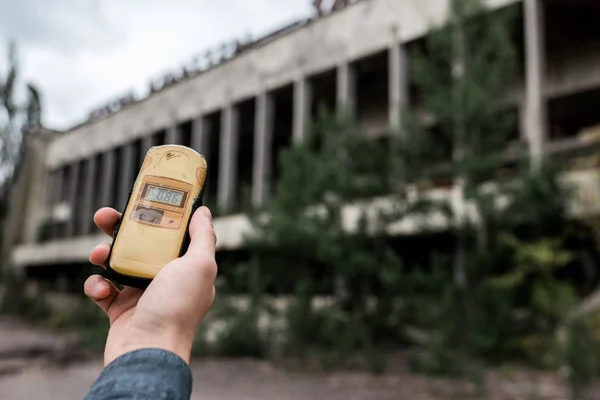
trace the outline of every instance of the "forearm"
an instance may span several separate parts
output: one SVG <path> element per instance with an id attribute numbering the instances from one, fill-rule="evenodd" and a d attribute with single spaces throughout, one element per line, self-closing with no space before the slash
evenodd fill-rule
<path id="1" fill-rule="evenodd" d="M 189 400 L 192 387 L 192 376 L 188 365 L 179 357 L 173 353 L 158 349 L 141 349 L 121 356 L 108 365 L 93 385 L 84 400 L 101 400 L 147 398 L 158 398 L 168 400 Z"/>

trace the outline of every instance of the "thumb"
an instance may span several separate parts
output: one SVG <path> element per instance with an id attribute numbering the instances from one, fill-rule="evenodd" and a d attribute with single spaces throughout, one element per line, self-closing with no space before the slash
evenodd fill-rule
<path id="1" fill-rule="evenodd" d="M 186 253 L 182 258 L 193 267 L 205 269 L 208 276 L 213 276 L 212 282 L 216 276 L 217 270 L 215 254 L 217 238 L 212 223 L 212 215 L 208 208 L 203 206 L 198 209 L 192 217 L 189 230 L 191 239 L 190 244 Z"/>

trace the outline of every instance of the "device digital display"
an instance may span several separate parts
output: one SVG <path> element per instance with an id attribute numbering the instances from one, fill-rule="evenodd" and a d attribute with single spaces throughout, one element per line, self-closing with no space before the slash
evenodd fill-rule
<path id="1" fill-rule="evenodd" d="M 144 200 L 147 200 L 159 202 L 175 206 L 181 206 L 181 203 L 184 196 L 184 192 L 167 189 L 165 189 L 153 186 L 149 186 L 144 198 Z"/>

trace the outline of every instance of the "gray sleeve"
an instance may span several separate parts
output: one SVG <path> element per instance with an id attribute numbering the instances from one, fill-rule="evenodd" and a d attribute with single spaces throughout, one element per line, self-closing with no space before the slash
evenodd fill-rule
<path id="1" fill-rule="evenodd" d="M 158 349 L 142 349 L 121 356 L 108 365 L 94 383 L 84 400 L 120 400 L 131 399 L 190 400 L 192 385 L 192 376 L 189 366 L 179 357 L 173 353 Z"/>

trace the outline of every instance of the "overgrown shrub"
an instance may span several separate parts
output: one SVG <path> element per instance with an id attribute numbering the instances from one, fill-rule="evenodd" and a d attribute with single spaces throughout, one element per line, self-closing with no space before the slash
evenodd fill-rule
<path id="1" fill-rule="evenodd" d="M 563 355 L 563 364 L 566 370 L 567 376 L 571 391 L 571 398 L 574 400 L 585 400 L 590 399 L 588 391 L 589 387 L 593 380 L 600 376 L 600 313 L 596 312 L 586 316 L 579 316 L 569 321 L 566 327 L 566 333 L 562 343 Z"/>
<path id="2" fill-rule="evenodd" d="M 220 332 L 213 346 L 213 350 L 214 354 L 222 357 L 243 357 L 264 358 L 268 352 L 268 346 L 259 329 L 258 322 L 258 317 L 256 313 L 251 311 L 238 311 L 237 314 L 232 315 L 226 322 L 224 330 Z"/>
<path id="3" fill-rule="evenodd" d="M 109 321 L 105 314 L 95 303 L 88 299 L 82 299 L 71 314 L 73 323 L 79 335 L 82 345 L 89 349 L 100 352 L 104 350 L 109 329 Z"/>
<path id="4" fill-rule="evenodd" d="M 507 84 L 515 78 L 516 53 L 512 40 L 514 7 L 489 14 L 480 0 L 453 0 L 448 24 L 439 27 L 411 57 L 421 105 L 434 116 L 434 127 L 424 124 L 418 115 L 404 111 L 402 125 L 383 140 L 367 139 L 353 119 L 341 111 L 331 113 L 321 110 L 302 141 L 281 155 L 281 175 L 272 200 L 252 216 L 253 234 L 245 241 L 252 261 L 235 272 L 236 287 L 258 296 L 292 295 L 291 306 L 285 311 L 288 333 L 284 346 L 289 355 L 316 354 L 336 365 L 356 356 L 371 360 L 375 370 L 384 364 L 382 355 L 397 346 L 414 345 L 412 364 L 418 370 L 438 374 L 476 374 L 480 364 L 526 359 L 544 368 L 556 366 L 561 357 L 553 336 L 580 299 L 566 272 L 573 258 L 566 246 L 569 222 L 565 214 L 569 193 L 560 185 L 559 170 L 543 160 L 516 159 L 508 168 L 505 150 L 517 123 L 505 99 Z M 402 245 L 403 234 L 427 236 L 443 235 L 446 248 L 421 250 Z M 434 186 L 441 181 L 453 183 L 447 197 L 432 195 L 444 189 Z M 313 301 L 324 296 L 330 300 L 318 308 Z"/>
<path id="5" fill-rule="evenodd" d="M 260 322 L 262 312 L 264 316 L 265 307 L 259 307 L 257 302 L 244 303 L 228 296 L 224 293 L 220 293 L 219 298 L 200 328 L 195 338 L 193 349 L 193 356 L 240 357 L 262 358 L 267 357 L 271 348 L 269 344 L 270 338 L 270 329 L 261 329 Z"/>
<path id="6" fill-rule="evenodd" d="M 52 238 L 52 233 L 55 226 L 55 222 L 53 222 L 49 217 L 41 222 L 38 228 L 37 233 L 36 239 L 38 243 L 42 243 L 46 242 Z"/>
<path id="7" fill-rule="evenodd" d="M 35 291 L 28 290 L 26 280 L 9 267 L 6 267 L 2 270 L 1 277 L 2 298 L 0 300 L 0 312 L 38 321 L 40 321 L 48 317 L 51 312 L 51 308 L 47 299 L 45 291 L 42 287 L 37 287 Z"/>

